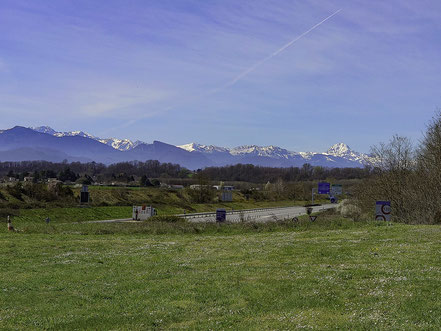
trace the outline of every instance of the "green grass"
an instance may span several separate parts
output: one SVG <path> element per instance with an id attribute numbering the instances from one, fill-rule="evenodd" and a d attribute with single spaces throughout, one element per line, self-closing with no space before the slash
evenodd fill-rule
<path id="1" fill-rule="evenodd" d="M 132 207 L 128 206 L 110 206 L 106 207 L 76 207 L 54 208 L 24 209 L 20 210 L 19 216 L 14 218 L 14 223 L 18 225 L 32 223 L 43 223 L 47 216 L 50 218 L 52 224 L 56 224 L 68 222 L 75 222 L 114 219 L 130 218 L 132 214 Z"/>
<path id="2" fill-rule="evenodd" d="M 82 222 L 100 220 L 132 218 L 132 206 L 107 206 L 103 207 L 91 206 L 83 207 L 69 207 L 47 208 L 24 209 L 16 210 L 20 215 L 14 218 L 14 222 L 17 224 L 42 223 L 48 216 L 51 220 L 52 224 L 56 224 L 70 222 Z M 302 205 L 306 202 L 299 201 L 255 202 L 251 201 L 247 202 L 217 203 L 209 204 L 196 204 L 192 205 L 191 211 L 170 205 L 166 205 L 162 204 L 154 205 L 157 209 L 159 215 L 169 215 L 180 214 L 185 212 L 214 212 L 218 208 L 225 208 L 229 210 L 233 209 L 235 210 L 256 208 L 281 207 L 298 205 Z"/>
<path id="3" fill-rule="evenodd" d="M 89 186 L 91 201 L 88 207 L 79 207 L 75 199 L 63 199 L 47 202 L 39 201 L 23 195 L 23 201 L 18 200 L 9 194 L 5 188 L 0 190 L 4 197 L 0 199 L 0 221 L 8 215 L 17 216 L 13 221 L 21 225 L 42 222 L 48 216 L 54 224 L 70 222 L 103 220 L 110 219 L 131 218 L 133 205 L 150 205 L 156 208 L 159 215 L 171 215 L 184 213 L 213 212 L 218 208 L 224 208 L 232 210 L 274 207 L 281 207 L 306 204 L 306 201 L 281 200 L 277 201 L 260 201 L 248 200 L 238 191 L 233 192 L 234 202 L 225 203 L 217 202 L 202 204 L 195 204 L 190 202 L 191 200 L 185 190 L 171 190 L 148 187 L 111 187 Z M 79 196 L 80 189 L 75 187 L 74 192 L 75 197 Z M 323 199 L 322 203 L 327 202 Z"/>
<path id="4" fill-rule="evenodd" d="M 397 224 L 386 226 L 382 223 L 356 223 L 324 213 L 314 225 L 302 219 L 299 225 L 288 222 L 255 225 L 251 224 L 197 225 L 184 223 L 90 224 L 62 224 L 50 226 L 36 223 L 18 233 L 6 233 L 5 229 L 0 229 L 0 266 L 0 329 L 52 329 L 56 330 L 85 329 L 241 329 L 246 330 L 311 328 L 326 329 L 441 329 L 441 228 L 437 226 L 412 226 Z"/>

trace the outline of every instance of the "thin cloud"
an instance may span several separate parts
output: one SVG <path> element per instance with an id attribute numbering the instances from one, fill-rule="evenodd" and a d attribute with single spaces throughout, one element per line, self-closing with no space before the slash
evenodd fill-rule
<path id="1" fill-rule="evenodd" d="M 242 72 L 230 81 L 220 87 L 216 88 L 205 93 L 184 98 L 183 102 L 179 103 L 180 107 L 184 104 L 188 105 L 208 96 L 219 92 L 228 87 L 232 86 L 262 65 L 266 62 L 270 60 L 274 57 L 278 55 L 290 47 L 295 43 L 323 24 L 343 10 L 339 9 L 301 34 L 284 45 L 272 53 L 249 68 Z M 125 128 L 133 124 L 134 120 L 130 120 L 118 127 L 117 129 Z M 170 106 L 160 112 L 154 112 L 156 113 L 160 113 L 169 111 L 177 107 L 177 105 L 173 106 Z M 148 114 L 139 116 L 142 119 L 147 118 L 151 116 L 149 112 Z"/>
<path id="2" fill-rule="evenodd" d="M 247 69 L 242 72 L 237 76 L 219 88 L 212 90 L 211 94 L 222 90 L 235 84 L 242 79 L 262 65 L 266 62 L 270 60 L 274 57 L 278 55 L 290 47 L 296 42 L 301 39 L 333 17 L 339 13 L 343 9 L 340 9 L 335 12 L 318 23 L 313 26 L 309 29 L 298 36 L 274 52 Z"/>

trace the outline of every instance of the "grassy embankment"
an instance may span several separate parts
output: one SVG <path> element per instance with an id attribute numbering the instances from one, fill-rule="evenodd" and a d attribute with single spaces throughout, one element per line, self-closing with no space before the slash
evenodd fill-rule
<path id="1" fill-rule="evenodd" d="M 234 201 L 227 203 L 217 202 L 201 204 L 192 203 L 190 198 L 182 191 L 177 191 L 154 188 L 138 188 L 98 187 L 90 186 L 91 204 L 86 207 L 80 207 L 74 202 L 66 203 L 62 201 L 43 203 L 24 196 L 22 201 L 12 197 L 5 189 L 2 193 L 5 199 L 0 205 L 18 214 L 14 221 L 18 224 L 26 224 L 34 222 L 42 222 L 47 216 L 55 223 L 130 218 L 133 205 L 153 205 L 157 210 L 159 215 L 169 215 L 193 212 L 211 212 L 219 208 L 224 208 L 231 210 L 271 207 L 280 207 L 298 205 L 304 205 L 307 201 L 292 201 L 288 200 L 274 201 L 256 201 L 252 199 L 248 200 L 239 192 L 234 192 Z M 79 196 L 79 189 L 74 189 L 75 196 Z"/>
<path id="2" fill-rule="evenodd" d="M 5 233 L 5 229 L 0 229 L 1 263 L 0 282 L 0 329 L 202 329 L 284 329 L 307 328 L 332 329 L 439 329 L 441 325 L 441 258 L 441 228 L 437 226 L 412 226 L 397 224 L 386 226 L 382 223 L 356 223 L 328 213 L 320 216 L 315 224 L 303 220 L 298 224 L 284 222 L 264 224 L 198 225 L 184 223 L 94 224 L 35 225 L 18 233 Z"/>

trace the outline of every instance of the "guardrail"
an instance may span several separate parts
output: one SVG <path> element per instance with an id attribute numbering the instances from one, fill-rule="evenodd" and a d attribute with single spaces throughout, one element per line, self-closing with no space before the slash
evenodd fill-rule
<path id="1" fill-rule="evenodd" d="M 249 209 L 236 210 L 228 211 L 225 213 L 228 215 L 233 215 L 243 213 L 253 213 L 267 211 L 293 208 L 296 207 L 304 207 L 302 206 L 291 206 L 287 207 L 271 207 L 267 208 Z M 176 216 L 184 218 L 203 218 L 212 216 L 214 217 L 216 216 L 216 212 L 206 212 L 205 213 L 201 213 L 179 214 L 174 216 Z"/>

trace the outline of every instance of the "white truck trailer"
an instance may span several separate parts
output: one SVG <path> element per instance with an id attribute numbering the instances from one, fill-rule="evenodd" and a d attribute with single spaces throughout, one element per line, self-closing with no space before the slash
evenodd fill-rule
<path id="1" fill-rule="evenodd" d="M 146 220 L 151 217 L 156 215 L 157 213 L 156 209 L 150 206 L 133 206 L 132 217 L 133 220 L 137 220 L 142 221 Z"/>

